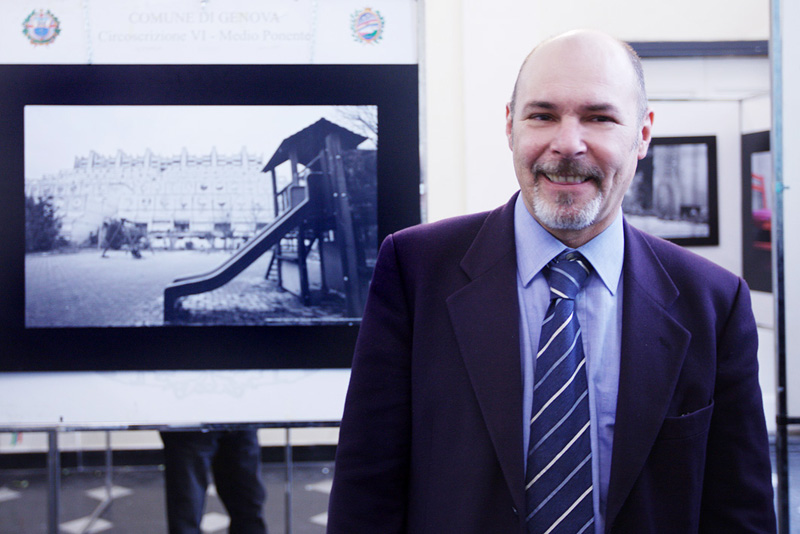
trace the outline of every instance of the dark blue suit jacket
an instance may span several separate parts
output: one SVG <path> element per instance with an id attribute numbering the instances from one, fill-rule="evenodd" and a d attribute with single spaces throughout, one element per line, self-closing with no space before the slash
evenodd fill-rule
<path id="1" fill-rule="evenodd" d="M 495 211 L 410 228 L 388 237 L 381 247 L 358 340 L 340 436 L 328 521 L 328 534 L 436 533 L 522 533 L 524 509 L 519 315 L 513 223 L 514 199 Z M 763 533 L 775 531 L 768 444 L 757 372 L 757 334 L 746 283 L 727 271 L 672 244 L 636 230 L 626 223 L 621 371 L 608 500 L 606 533 Z"/>

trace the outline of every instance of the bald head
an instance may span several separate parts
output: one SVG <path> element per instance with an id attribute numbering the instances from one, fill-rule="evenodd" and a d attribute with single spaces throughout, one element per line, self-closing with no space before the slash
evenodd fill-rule
<path id="1" fill-rule="evenodd" d="M 564 68 L 570 68 L 570 60 L 576 60 L 595 61 L 604 56 L 608 57 L 617 54 L 624 54 L 630 66 L 631 80 L 636 92 L 637 116 L 644 119 L 648 106 L 644 76 L 641 61 L 637 53 L 626 43 L 602 32 L 590 30 L 578 30 L 568 32 L 546 40 L 539 44 L 530 52 L 521 65 L 514 87 L 510 103 L 510 108 L 513 116 L 516 103 L 520 76 L 531 61 L 535 61 L 538 54 L 542 53 L 546 54 L 561 53 L 566 61 L 560 65 Z"/>

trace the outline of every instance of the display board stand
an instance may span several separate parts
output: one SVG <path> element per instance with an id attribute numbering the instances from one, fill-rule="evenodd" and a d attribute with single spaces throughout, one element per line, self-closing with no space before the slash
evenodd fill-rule
<path id="1" fill-rule="evenodd" d="M 47 469 L 48 473 L 47 512 L 47 534 L 59 534 L 61 487 L 61 467 L 58 437 L 61 432 L 91 432 L 102 431 L 106 433 L 105 463 L 105 484 L 106 496 L 93 513 L 84 528 L 83 532 L 88 532 L 94 523 L 113 502 L 112 486 L 113 482 L 113 466 L 110 439 L 110 432 L 117 431 L 151 430 L 162 431 L 223 431 L 257 429 L 263 428 L 284 429 L 286 441 L 284 457 L 285 477 L 285 534 L 292 534 L 293 498 L 293 447 L 291 441 L 290 430 L 298 428 L 335 428 L 340 426 L 340 421 L 305 421 L 301 422 L 222 423 L 185 425 L 149 424 L 145 425 L 64 425 L 0 426 L 0 433 L 13 432 L 33 432 L 48 433 Z"/>

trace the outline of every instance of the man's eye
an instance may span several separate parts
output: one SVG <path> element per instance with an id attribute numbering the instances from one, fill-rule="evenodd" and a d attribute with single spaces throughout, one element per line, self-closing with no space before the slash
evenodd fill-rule
<path id="1" fill-rule="evenodd" d="M 532 114 L 530 117 L 531 120 L 542 121 L 548 121 L 553 120 L 553 119 L 552 115 L 546 114 L 538 113 L 536 114 Z"/>
<path id="2" fill-rule="evenodd" d="M 591 117 L 591 121 L 596 122 L 616 122 L 614 118 L 608 116 L 598 115 L 600 116 L 595 116 Z"/>

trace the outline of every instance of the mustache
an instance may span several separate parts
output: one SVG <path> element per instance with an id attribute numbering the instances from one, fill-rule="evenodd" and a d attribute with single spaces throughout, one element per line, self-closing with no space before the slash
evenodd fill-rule
<path id="1" fill-rule="evenodd" d="M 531 167 L 534 174 L 542 173 L 546 174 L 566 176 L 582 176 L 596 181 L 600 181 L 604 178 L 602 171 L 599 167 L 576 160 L 572 158 L 566 158 L 561 160 L 541 163 L 537 162 Z"/>

